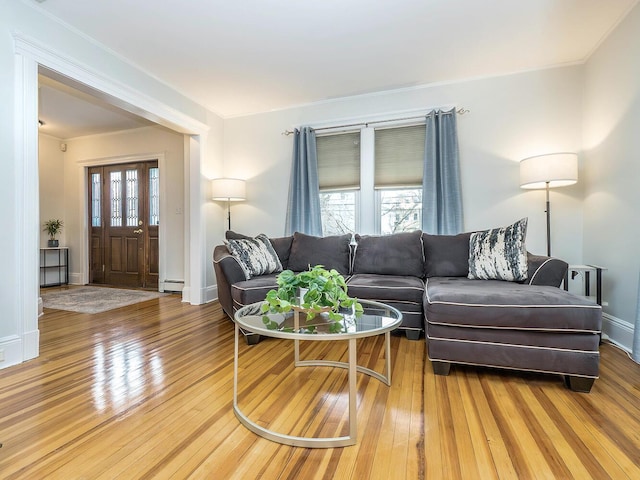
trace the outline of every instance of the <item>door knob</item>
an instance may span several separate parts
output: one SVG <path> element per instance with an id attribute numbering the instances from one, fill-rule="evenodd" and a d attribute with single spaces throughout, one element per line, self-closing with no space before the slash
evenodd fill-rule
<path id="1" fill-rule="evenodd" d="M 134 230 L 133 233 L 138 234 L 142 233 L 143 231 L 143 229 L 136 229 L 138 230 Z"/>

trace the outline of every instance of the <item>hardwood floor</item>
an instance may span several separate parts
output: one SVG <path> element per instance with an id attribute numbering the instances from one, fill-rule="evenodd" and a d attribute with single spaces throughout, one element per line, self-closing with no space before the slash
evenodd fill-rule
<path id="1" fill-rule="evenodd" d="M 232 412 L 233 354 L 233 327 L 217 303 L 196 307 L 182 304 L 175 295 L 95 315 L 46 310 L 40 322 L 41 357 L 0 372 L 0 479 L 147 479 L 151 478 L 254 479 L 466 479 L 515 478 L 640 479 L 640 367 L 610 345 L 602 345 L 601 375 L 590 394 L 575 393 L 564 388 L 560 377 L 454 367 L 449 377 L 435 377 L 425 357 L 425 342 L 392 336 L 392 387 L 364 375 L 358 375 L 358 444 L 349 448 L 312 450 L 283 446 L 261 438 L 241 426 Z M 240 406 L 253 420 L 295 435 L 326 435 L 345 434 L 347 413 L 346 370 L 319 368 L 292 368 L 292 344 L 270 338 L 252 347 L 240 344 Z M 382 370 L 383 337 L 358 341 L 359 363 Z M 345 343 L 316 342 L 302 345 L 302 357 L 346 358 Z"/>

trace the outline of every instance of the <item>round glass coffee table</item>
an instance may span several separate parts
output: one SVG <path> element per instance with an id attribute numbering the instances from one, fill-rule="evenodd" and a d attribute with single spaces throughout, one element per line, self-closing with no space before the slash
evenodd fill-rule
<path id="1" fill-rule="evenodd" d="M 328 320 L 324 315 L 316 315 L 312 320 L 306 320 L 306 313 L 295 311 L 286 314 L 274 313 L 261 314 L 262 302 L 245 306 L 235 313 L 235 330 L 233 408 L 235 414 L 241 423 L 256 434 L 273 441 L 288 445 L 309 448 L 325 448 L 349 446 L 357 442 L 356 401 L 356 372 L 367 374 L 379 380 L 387 385 L 391 385 L 390 332 L 401 324 L 402 314 L 397 309 L 379 302 L 359 300 L 364 310 L 363 315 L 343 314 L 343 319 L 337 324 Z M 264 336 L 292 340 L 294 344 L 294 366 L 324 366 L 348 369 L 349 416 L 348 414 L 349 435 L 340 437 L 300 437 L 283 434 L 263 427 L 248 418 L 238 407 L 238 370 L 240 329 Z M 299 349 L 299 341 L 348 341 L 348 362 L 343 362 L 324 360 L 300 360 Z M 357 365 L 356 339 L 361 338 L 385 334 L 385 374 Z M 258 344 L 250 348 L 260 348 Z"/>

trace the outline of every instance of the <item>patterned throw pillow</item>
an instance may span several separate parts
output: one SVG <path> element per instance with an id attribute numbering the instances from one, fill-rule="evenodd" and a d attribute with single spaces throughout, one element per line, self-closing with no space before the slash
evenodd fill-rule
<path id="1" fill-rule="evenodd" d="M 527 217 L 507 227 L 497 228 L 472 234 L 469 243 L 469 270 L 468 279 L 493 279 L 509 281 L 524 281 L 527 277 L 527 256 L 525 242 L 527 223 Z"/>
<path id="2" fill-rule="evenodd" d="M 282 265 L 271 243 L 266 235 L 260 234 L 254 238 L 232 239 L 227 242 L 227 247 L 232 256 L 237 259 L 245 274 L 247 280 L 255 276 L 279 272 L 282 271 Z"/>

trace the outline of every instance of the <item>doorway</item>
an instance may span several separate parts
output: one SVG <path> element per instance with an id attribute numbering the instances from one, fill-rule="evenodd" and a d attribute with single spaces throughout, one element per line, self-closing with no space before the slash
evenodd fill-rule
<path id="1" fill-rule="evenodd" d="M 88 199 L 89 251 L 89 283 L 125 287 L 157 289 L 159 276 L 159 243 L 158 239 L 160 191 L 158 160 L 90 167 L 87 170 Z"/>

